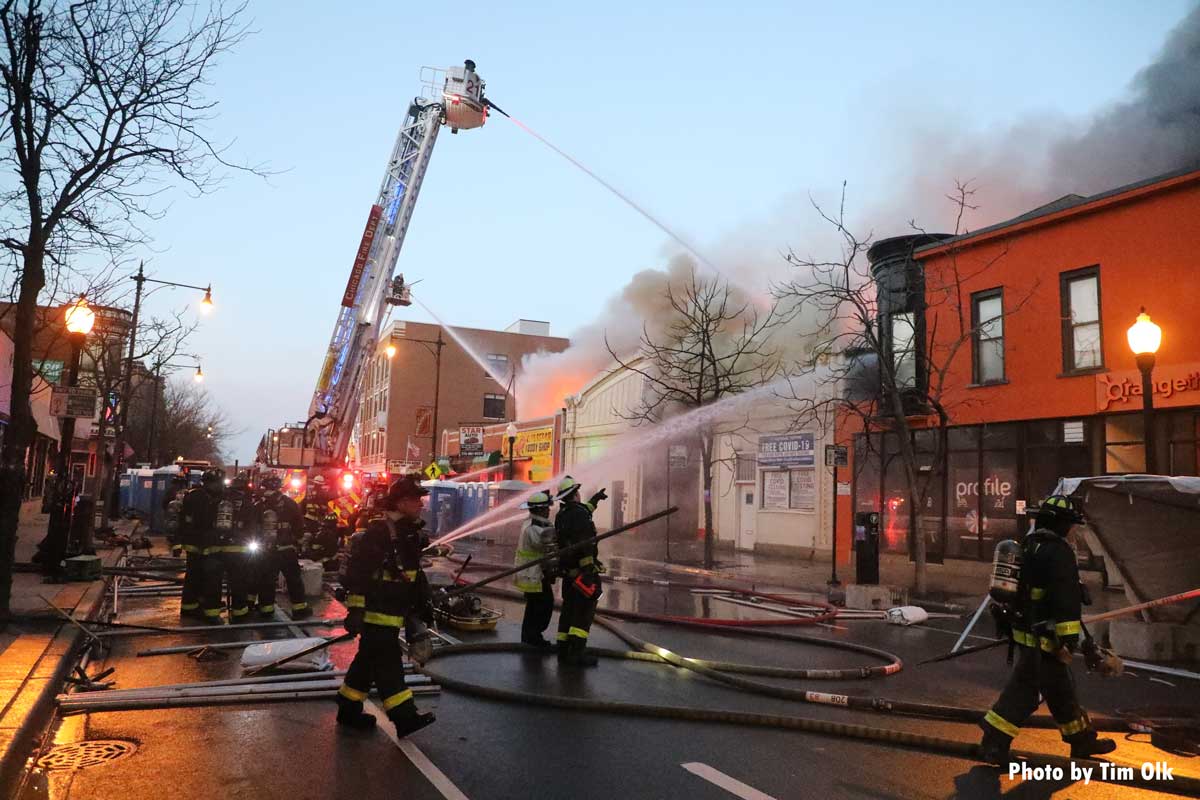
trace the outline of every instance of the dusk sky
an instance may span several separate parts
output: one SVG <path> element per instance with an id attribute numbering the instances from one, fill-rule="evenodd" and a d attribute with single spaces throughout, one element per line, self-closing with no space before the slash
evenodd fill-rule
<path id="1" fill-rule="evenodd" d="M 763 250 L 783 250 L 808 194 L 827 197 L 847 181 L 854 198 L 882 193 L 909 149 L 903 144 L 927 130 L 949 138 L 988 135 L 1030 119 L 1078 120 L 1123 97 L 1129 81 L 1193 4 L 1185 1 L 1027 3 L 611 3 L 590 7 L 557 3 L 456 4 L 250 0 L 253 35 L 222 61 L 209 95 L 221 103 L 212 133 L 232 142 L 231 157 L 279 171 L 269 180 L 234 174 L 217 193 L 194 199 L 178 194 L 166 219 L 152 226 L 155 252 L 146 251 L 147 267 L 160 279 L 213 285 L 216 307 L 190 346 L 203 360 L 209 390 L 240 432 L 229 442 L 228 457 L 250 462 L 262 431 L 285 421 L 303 420 L 369 207 L 423 65 L 448 66 L 473 58 L 492 99 L 646 206 L 703 248 L 744 230 L 761 231 Z M 548 320 L 561 336 L 590 321 L 636 271 L 662 265 L 673 251 L 663 234 L 509 121 L 494 115 L 483 129 L 440 136 L 398 267 L 428 305 L 450 324 L 500 329 L 519 317 Z M 156 293 L 149 305 L 159 314 L 197 299 L 179 290 Z M 414 305 L 404 318 L 429 319 Z"/>

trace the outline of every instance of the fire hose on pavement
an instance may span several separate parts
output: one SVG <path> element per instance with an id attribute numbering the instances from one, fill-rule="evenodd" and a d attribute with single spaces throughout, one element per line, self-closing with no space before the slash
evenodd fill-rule
<path id="1" fill-rule="evenodd" d="M 778 678 L 821 679 L 848 679 L 886 676 L 902 670 L 902 661 L 892 653 L 855 643 L 726 624 L 714 629 L 713 620 L 604 609 L 597 609 L 597 622 L 634 649 L 630 651 L 591 648 L 600 657 L 669 665 L 688 670 L 735 689 L 783 699 L 879 713 L 887 713 L 965 723 L 978 723 L 985 713 L 977 709 L 902 701 L 881 697 L 846 695 L 793 689 L 738 677 L 744 675 Z M 536 653 L 521 643 L 468 643 L 440 648 L 420 671 L 445 688 L 493 700 L 635 716 L 746 725 L 838 736 L 893 746 L 913 748 L 971 760 L 980 760 L 977 744 L 904 731 L 794 716 L 642 704 L 538 694 L 483 685 L 446 675 L 431 664 L 434 659 L 479 653 Z M 869 655 L 884 662 L 879 665 L 838 669 L 790 669 L 687 658 L 632 634 L 603 617 L 681 626 L 729 635 L 759 637 L 831 647 Z M 1200 796 L 1200 781 L 1176 775 L 1173 780 L 1114 781 L 1129 785 Z M 1014 756 L 1034 766 L 1051 766 L 1068 770 L 1072 759 L 1045 753 L 1014 751 Z M 1131 730 L 1127 721 L 1113 718 L 1093 718 L 1093 724 L 1100 730 Z M 491 595 L 520 600 L 520 592 L 474 586 Z M 1056 728 L 1053 719 L 1042 716 L 1029 719 L 1027 727 Z M 822 617 L 783 620 L 791 624 L 817 624 Z M 1099 762 L 1074 758 L 1075 763 L 1098 766 Z M 737 620 L 756 624 L 761 620 Z"/>

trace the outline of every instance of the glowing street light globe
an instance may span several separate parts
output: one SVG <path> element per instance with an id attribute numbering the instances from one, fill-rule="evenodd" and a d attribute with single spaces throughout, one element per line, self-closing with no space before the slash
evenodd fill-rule
<path id="1" fill-rule="evenodd" d="M 209 313 L 213 308 L 213 302 L 212 298 L 211 287 L 208 287 L 200 304 L 200 310 L 204 313 Z"/>
<path id="2" fill-rule="evenodd" d="M 65 312 L 65 324 L 68 331 L 73 334 L 87 335 L 92 331 L 95 321 L 95 315 L 82 295 L 77 302 L 67 308 Z"/>
<path id="3" fill-rule="evenodd" d="M 1130 348 L 1135 355 L 1154 355 L 1161 345 L 1162 332 L 1160 326 L 1152 322 L 1150 317 L 1143 306 L 1135 323 L 1127 330 L 1127 337 Z"/>
<path id="4" fill-rule="evenodd" d="M 392 359 L 395 355 L 397 350 L 396 345 L 389 343 L 385 349 L 386 355 L 388 359 Z"/>

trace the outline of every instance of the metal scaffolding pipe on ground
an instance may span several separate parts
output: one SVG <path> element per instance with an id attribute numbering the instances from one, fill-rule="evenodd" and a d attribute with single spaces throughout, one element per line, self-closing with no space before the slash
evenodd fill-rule
<path id="1" fill-rule="evenodd" d="M 259 644 L 295 641 L 300 641 L 312 637 L 288 637 L 277 639 L 266 639 L 219 643 L 196 643 L 189 645 L 175 646 L 142 650 L 136 653 L 136 657 L 146 657 L 194 652 L 200 649 L 222 650 L 242 648 Z"/>
<path id="2" fill-rule="evenodd" d="M 132 628 L 121 627 L 111 630 L 91 631 L 96 635 L 103 638 L 164 634 L 215 633 L 233 630 L 258 630 L 285 627 L 334 627 L 341 626 L 344 620 L 307 619 L 301 620 L 278 621 L 221 625 L 208 625 L 156 628 L 147 626 Z"/>
<path id="3" fill-rule="evenodd" d="M 121 701 L 68 704 L 60 705 L 60 711 L 65 714 L 84 713 L 95 713 L 107 711 L 140 710 L 232 704 L 257 703 L 302 700 L 316 700 L 323 701 L 334 698 L 337 694 L 337 686 L 326 689 L 315 689 L 257 694 L 235 694 L 212 696 L 180 697 L 168 696 L 130 699 Z M 412 690 L 415 695 L 435 695 L 441 692 L 440 686 L 430 685 L 426 686 L 415 686 Z"/>
<path id="4" fill-rule="evenodd" d="M 64 707 L 81 704 L 86 705 L 135 699 L 143 699 L 161 697 L 214 697 L 244 694 L 268 694 L 291 691 L 313 691 L 331 689 L 336 690 L 342 683 L 341 679 L 324 672 L 319 678 L 305 681 L 274 681 L 258 684 L 245 683 L 216 686 L 200 686 L 189 688 L 166 690 L 156 687 L 141 689 L 113 690 L 71 693 L 57 696 L 58 703 Z M 413 676 L 405 681 L 411 686 L 428 685 L 432 682 L 425 676 Z"/>

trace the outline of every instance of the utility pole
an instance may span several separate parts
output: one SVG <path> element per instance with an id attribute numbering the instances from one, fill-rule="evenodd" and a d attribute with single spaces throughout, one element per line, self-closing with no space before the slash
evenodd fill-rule
<path id="1" fill-rule="evenodd" d="M 431 449 L 432 453 L 432 462 L 436 463 L 438 456 L 439 431 L 438 426 L 438 416 L 440 400 L 440 373 L 442 354 L 442 350 L 445 344 L 442 335 L 441 327 L 439 326 L 437 338 L 435 344 L 436 348 L 435 359 L 435 380 L 434 403 L 432 414 Z"/>

